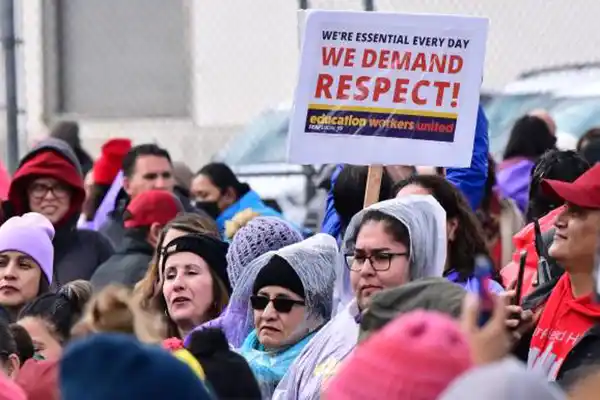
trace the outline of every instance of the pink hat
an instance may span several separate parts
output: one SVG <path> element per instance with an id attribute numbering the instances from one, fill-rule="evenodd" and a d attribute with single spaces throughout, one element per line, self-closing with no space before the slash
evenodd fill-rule
<path id="1" fill-rule="evenodd" d="M 25 393 L 17 384 L 12 381 L 2 373 L 0 373 L 0 400 L 27 400 L 27 397 Z"/>
<path id="2" fill-rule="evenodd" d="M 358 347 L 342 365 L 337 373 L 327 385 L 325 397 L 329 400 L 374 399 L 435 400 L 453 380 L 472 366 L 469 346 L 455 321 L 443 314 L 435 312 L 415 311 L 401 316 L 393 321 Z"/>

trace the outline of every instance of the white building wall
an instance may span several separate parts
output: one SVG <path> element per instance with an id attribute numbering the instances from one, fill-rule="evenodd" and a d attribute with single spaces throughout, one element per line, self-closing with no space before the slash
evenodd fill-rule
<path id="1" fill-rule="evenodd" d="M 298 61 L 297 10 L 298 2 L 294 0 L 188 0 L 190 57 L 192 95 L 190 119 L 84 119 L 80 121 L 85 146 L 96 156 L 103 141 L 110 137 L 125 136 L 133 138 L 136 143 L 155 141 L 168 149 L 175 159 L 185 160 L 194 168 L 201 166 L 236 131 L 264 108 L 288 100 L 292 97 Z M 600 2 L 593 0 L 579 0 L 575 3 L 564 0 L 493 0 L 474 2 L 470 0 L 376 0 L 377 9 L 386 11 L 455 13 L 488 16 L 491 20 L 484 84 L 485 88 L 499 88 L 524 69 L 552 64 L 600 59 L 600 45 L 595 22 L 600 12 Z M 48 122 L 54 117 L 45 114 L 42 2 L 47 0 L 21 0 L 22 17 L 24 100 L 26 111 L 26 136 L 30 140 L 46 133 Z M 311 6 L 318 8 L 361 10 L 362 0 L 311 0 Z"/>

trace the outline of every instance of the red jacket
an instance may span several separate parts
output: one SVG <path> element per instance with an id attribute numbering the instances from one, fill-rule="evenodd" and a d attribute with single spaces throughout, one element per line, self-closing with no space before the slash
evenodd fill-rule
<path id="1" fill-rule="evenodd" d="M 523 250 L 527 251 L 526 266 L 524 276 L 522 291 L 522 297 L 530 293 L 533 289 L 533 284 L 537 277 L 537 271 L 539 258 L 535 246 L 535 235 L 534 224 L 530 223 L 512 238 L 515 249 L 511 262 L 504 267 L 500 272 L 505 286 L 510 287 L 515 284 L 518 275 L 520 256 Z M 559 207 L 543 217 L 539 221 L 541 232 L 544 233 L 552 228 L 558 215 L 563 211 L 564 207 Z"/>

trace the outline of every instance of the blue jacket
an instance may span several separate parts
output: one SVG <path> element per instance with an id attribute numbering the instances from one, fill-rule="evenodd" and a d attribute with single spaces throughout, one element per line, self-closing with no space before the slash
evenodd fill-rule
<path id="1" fill-rule="evenodd" d="M 488 122 L 481 105 L 478 110 L 472 159 L 470 168 L 448 168 L 446 172 L 446 179 L 460 189 L 467 199 L 473 210 L 478 209 L 484 194 L 487 177 L 488 167 L 488 163 L 487 159 L 489 147 L 488 130 Z M 329 234 L 339 239 L 342 229 L 339 217 L 335 209 L 333 202 L 333 188 L 338 177 L 344 165 L 338 165 L 332 176 L 332 185 L 327 197 L 325 214 L 321 228 L 321 232 Z"/>
<path id="2" fill-rule="evenodd" d="M 283 215 L 274 209 L 266 205 L 255 191 L 250 190 L 236 202 L 223 211 L 216 220 L 219 230 L 224 238 L 225 226 L 225 222 L 232 219 L 237 213 L 249 208 L 261 216 L 275 217 L 284 219 Z"/>

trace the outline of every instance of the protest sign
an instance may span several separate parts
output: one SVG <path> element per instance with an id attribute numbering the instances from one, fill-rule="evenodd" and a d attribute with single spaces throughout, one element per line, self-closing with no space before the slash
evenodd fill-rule
<path id="1" fill-rule="evenodd" d="M 327 11 L 307 11 L 301 50 L 301 64 L 290 126 L 289 161 L 297 163 L 344 163 L 364 165 L 395 164 L 466 167 L 470 164 L 481 82 L 488 25 L 488 19 L 459 16 Z"/>

